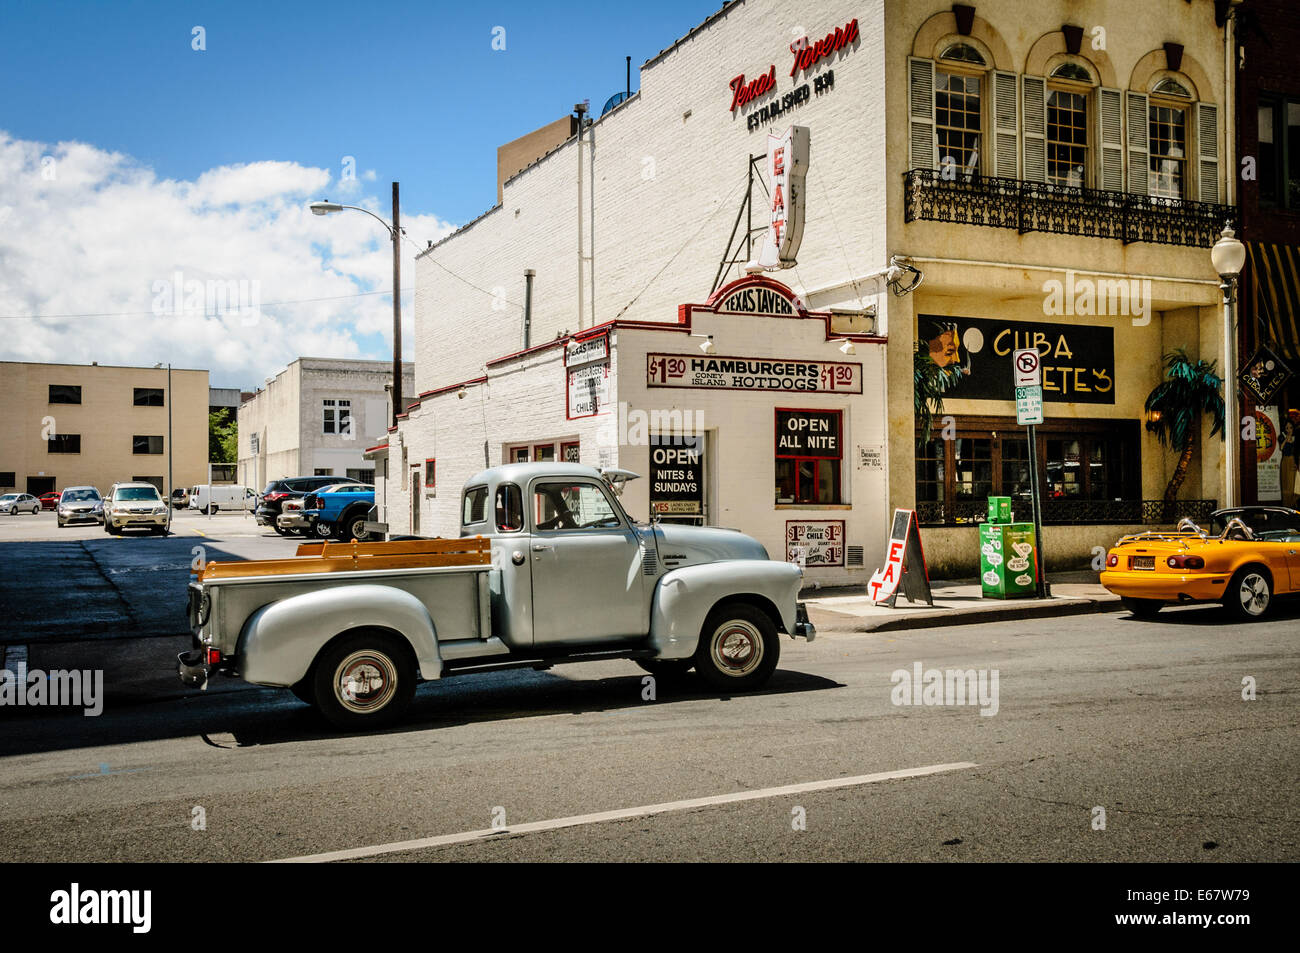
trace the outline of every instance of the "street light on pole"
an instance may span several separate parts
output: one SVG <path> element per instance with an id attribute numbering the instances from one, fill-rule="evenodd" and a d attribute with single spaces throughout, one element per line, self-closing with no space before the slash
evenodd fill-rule
<path id="1" fill-rule="evenodd" d="M 1236 329 L 1237 281 L 1245 262 L 1246 253 L 1245 246 L 1236 237 L 1231 227 L 1225 226 L 1220 238 L 1211 249 L 1212 264 L 1222 280 L 1224 312 L 1224 369 L 1225 391 L 1225 454 L 1226 488 L 1224 508 L 1233 507 L 1238 504 L 1238 484 L 1240 424 L 1237 379 Z"/>
<path id="2" fill-rule="evenodd" d="M 172 440 L 172 399 L 171 363 L 167 361 L 167 383 L 165 397 L 165 402 L 167 407 L 168 425 L 166 446 L 167 454 L 167 478 L 164 499 L 167 515 L 167 532 L 170 533 L 170 527 L 172 520 L 173 502 L 172 495 L 174 491 L 172 486 L 173 478 L 172 463 L 173 459 Z M 159 369 L 163 368 L 163 363 L 156 363 L 154 368 Z"/>
<path id="3" fill-rule="evenodd" d="M 400 282 L 400 240 L 402 232 L 399 216 L 399 183 L 392 182 L 392 224 L 387 222 L 379 216 L 365 208 L 323 201 L 313 203 L 309 206 L 313 214 L 322 216 L 348 209 L 365 212 L 382 224 L 389 233 L 393 247 L 393 394 L 391 425 L 395 427 L 402 407 L 402 396 Z"/>

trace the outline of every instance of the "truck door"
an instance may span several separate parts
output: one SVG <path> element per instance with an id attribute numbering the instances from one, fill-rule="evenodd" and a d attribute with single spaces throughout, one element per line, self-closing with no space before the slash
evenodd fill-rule
<path id="1" fill-rule="evenodd" d="M 642 572 L 642 542 L 600 482 L 573 478 L 533 482 L 529 513 L 532 535 L 529 548 L 533 604 L 533 640 L 535 645 L 612 641 L 646 635 L 649 623 L 644 593 L 647 579 Z"/>

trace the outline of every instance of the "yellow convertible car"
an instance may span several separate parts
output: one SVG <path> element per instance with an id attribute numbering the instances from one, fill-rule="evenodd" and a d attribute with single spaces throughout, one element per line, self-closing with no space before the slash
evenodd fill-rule
<path id="1" fill-rule="evenodd" d="M 1214 513 L 1215 522 L 1224 526 L 1220 535 L 1211 535 L 1186 518 L 1174 532 L 1149 532 L 1123 537 L 1107 554 L 1106 567 L 1099 579 L 1104 588 L 1120 596 L 1125 607 L 1136 616 L 1152 616 L 1166 604 L 1221 603 L 1239 619 L 1250 621 L 1265 617 L 1277 595 L 1300 592 L 1300 526 L 1261 506 Z"/>

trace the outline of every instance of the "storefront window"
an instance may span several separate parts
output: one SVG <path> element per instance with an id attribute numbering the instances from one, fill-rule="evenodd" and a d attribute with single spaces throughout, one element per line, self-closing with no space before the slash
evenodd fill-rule
<path id="1" fill-rule="evenodd" d="M 924 524 L 976 523 L 985 517 L 987 495 L 1012 496 L 1014 511 L 1027 514 L 1031 499 L 1030 454 L 1025 430 L 1004 418 L 958 417 L 956 440 L 932 440 L 917 449 L 916 477 L 917 509 Z M 1123 420 L 1051 420 L 1038 428 L 1038 456 L 1045 504 L 1057 503 L 1062 507 L 1057 518 L 1068 523 L 1076 510 L 1090 519 L 1101 519 L 1106 513 L 1090 503 L 1140 499 L 1140 426 L 1137 421 Z"/>
<path id="2" fill-rule="evenodd" d="M 775 499 L 778 504 L 811 504 L 832 505 L 842 503 L 841 471 L 842 455 L 841 411 L 778 409 L 776 415 Z"/>

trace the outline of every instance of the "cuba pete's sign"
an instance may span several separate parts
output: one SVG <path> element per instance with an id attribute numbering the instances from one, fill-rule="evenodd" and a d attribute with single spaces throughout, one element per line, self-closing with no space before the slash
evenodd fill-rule
<path id="1" fill-rule="evenodd" d="M 944 393 L 945 398 L 1010 401 L 1015 393 L 1012 354 L 1019 349 L 1035 349 L 1041 354 L 1043 402 L 1115 404 L 1114 331 L 1110 326 L 1036 323 L 922 314 L 917 319 L 919 348 L 941 367 L 960 369 L 961 379 Z"/>

